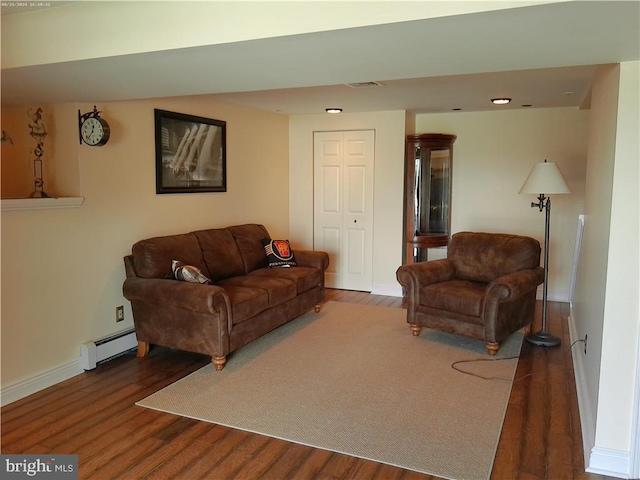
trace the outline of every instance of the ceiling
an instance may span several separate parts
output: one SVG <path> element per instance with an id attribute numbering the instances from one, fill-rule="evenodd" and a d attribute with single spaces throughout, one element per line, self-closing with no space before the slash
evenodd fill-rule
<path id="1" fill-rule="evenodd" d="M 570 1 L 444 17 L 231 43 L 16 68 L 2 68 L 2 103 L 8 105 L 41 104 L 75 102 L 101 102 L 184 95 L 209 95 L 247 106 L 290 114 L 322 113 L 326 107 L 340 107 L 346 112 L 405 110 L 419 113 L 520 108 L 588 107 L 591 81 L 597 65 L 640 60 L 640 1 Z M 503 96 L 513 98 L 511 105 L 494 107 L 489 99 Z M 374 88 L 351 88 L 348 83 L 376 81 L 382 85 Z"/>

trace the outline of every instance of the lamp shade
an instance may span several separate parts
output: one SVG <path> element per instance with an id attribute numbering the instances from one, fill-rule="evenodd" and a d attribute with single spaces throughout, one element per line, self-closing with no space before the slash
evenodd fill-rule
<path id="1" fill-rule="evenodd" d="M 533 168 L 519 191 L 520 194 L 567 194 L 571 193 L 569 188 L 556 164 L 545 160 L 545 162 L 537 163 Z"/>

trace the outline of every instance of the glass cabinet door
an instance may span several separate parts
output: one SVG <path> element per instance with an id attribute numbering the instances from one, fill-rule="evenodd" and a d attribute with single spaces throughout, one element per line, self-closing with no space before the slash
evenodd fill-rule
<path id="1" fill-rule="evenodd" d="M 407 158 L 405 168 L 405 252 L 406 264 L 426 260 L 427 248 L 447 246 L 450 236 L 452 169 L 452 155 L 456 135 L 435 134 L 409 135 L 407 141 Z"/>

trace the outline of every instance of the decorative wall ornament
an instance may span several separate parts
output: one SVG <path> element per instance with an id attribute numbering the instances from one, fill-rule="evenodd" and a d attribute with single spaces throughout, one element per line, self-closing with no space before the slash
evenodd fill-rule
<path id="1" fill-rule="evenodd" d="M 31 120 L 28 126 L 30 130 L 30 134 L 36 142 L 35 148 L 31 151 L 33 164 L 34 190 L 30 195 L 31 198 L 47 198 L 50 196 L 44 191 L 43 166 L 44 146 L 44 142 L 47 135 L 46 127 L 43 118 L 43 109 L 39 107 L 36 109 L 28 109 L 27 113 Z"/>

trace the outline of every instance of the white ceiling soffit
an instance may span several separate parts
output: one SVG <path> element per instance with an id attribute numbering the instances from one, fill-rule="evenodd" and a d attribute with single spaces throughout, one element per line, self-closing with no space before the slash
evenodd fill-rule
<path id="1" fill-rule="evenodd" d="M 451 108 L 478 109 L 486 95 L 509 95 L 519 104 L 562 106 L 578 104 L 587 91 L 593 69 L 582 67 L 640 59 L 640 3 L 636 1 L 570 1 L 528 7 L 250 41 L 2 70 L 2 103 L 7 104 L 96 102 L 185 95 L 219 94 L 231 100 L 255 106 L 290 113 L 312 113 L 304 106 L 305 94 L 340 96 L 339 85 L 353 95 L 379 95 L 378 105 L 353 97 L 354 110 L 408 109 L 418 111 L 446 110 Z M 370 89 L 350 89 L 345 83 L 380 81 L 385 87 Z M 271 94 L 280 98 L 280 102 L 261 107 Z M 256 92 L 275 89 L 268 94 L 252 93 L 242 96 L 240 92 Z M 575 91 L 574 95 L 558 95 L 559 91 Z M 438 103 L 429 92 L 440 92 Z M 408 105 L 407 95 L 415 97 Z M 424 103 L 415 101 L 421 96 Z"/>
<path id="2" fill-rule="evenodd" d="M 454 110 L 473 111 L 500 110 L 526 107 L 541 108 L 567 107 L 588 108 L 591 82 L 597 66 L 580 66 L 492 73 L 473 74 L 398 80 L 383 80 L 380 87 L 354 89 L 344 84 L 330 86 L 219 94 L 215 95 L 219 99 L 255 108 L 289 114 L 304 114 L 323 113 L 326 107 L 335 106 L 342 108 L 344 113 L 372 111 L 372 105 L 379 111 L 404 110 L 416 113 L 439 113 Z M 513 99 L 509 105 L 497 107 L 491 103 L 490 98 L 507 97 Z"/>

